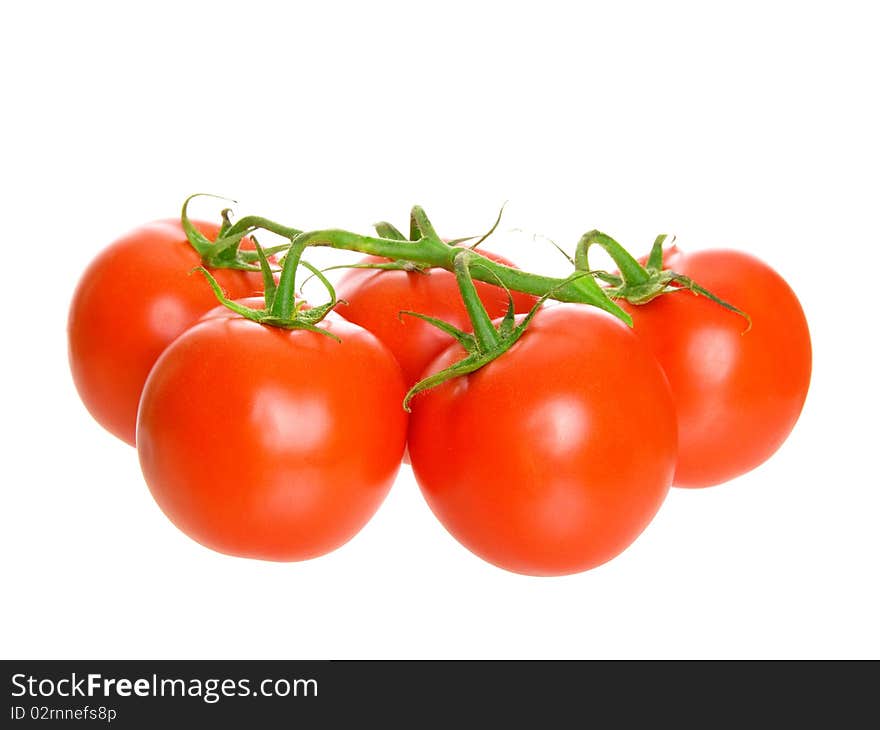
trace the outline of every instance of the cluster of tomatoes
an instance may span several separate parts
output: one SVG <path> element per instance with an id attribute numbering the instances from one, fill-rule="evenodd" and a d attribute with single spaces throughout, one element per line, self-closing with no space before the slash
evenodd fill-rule
<path id="1" fill-rule="evenodd" d="M 472 327 L 455 275 L 441 268 L 350 268 L 337 283 L 339 303 L 316 328 L 276 326 L 246 318 L 218 303 L 209 285 L 191 271 L 205 261 L 189 242 L 179 219 L 141 226 L 107 247 L 84 272 L 71 303 L 68 332 L 71 370 L 83 403 L 102 426 L 137 449 L 145 479 L 159 506 L 181 530 L 204 545 L 226 554 L 270 560 L 302 560 L 325 554 L 352 538 L 378 509 L 406 458 L 430 507 L 454 537 L 485 560 L 521 574 L 554 575 L 583 571 L 609 560 L 630 545 L 655 515 L 671 486 L 704 487 L 732 479 L 767 460 L 785 440 L 800 414 L 810 380 L 811 352 L 807 324 L 795 294 L 776 272 L 754 257 L 734 250 L 664 251 L 663 267 L 684 275 L 749 316 L 749 326 L 740 314 L 683 288 L 637 305 L 620 299 L 634 326 L 594 307 L 573 303 L 542 302 L 521 337 L 503 354 L 478 369 L 417 393 L 404 410 L 404 396 L 415 383 L 462 360 L 468 353 L 444 331 L 401 311 L 415 311 L 467 331 Z M 266 280 L 260 271 L 220 268 L 210 271 L 229 298 L 260 310 Z M 519 314 L 535 308 L 537 297 L 475 281 L 478 296 L 490 318 L 503 318 L 511 303 Z M 218 236 L 218 225 L 194 224 L 209 241 Z M 480 249 L 482 256 L 509 265 L 505 259 Z"/>

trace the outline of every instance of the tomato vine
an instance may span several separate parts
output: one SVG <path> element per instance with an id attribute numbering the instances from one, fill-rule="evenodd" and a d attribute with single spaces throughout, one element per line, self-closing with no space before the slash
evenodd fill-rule
<path id="1" fill-rule="evenodd" d="M 573 257 L 562 251 L 574 267 L 573 273 L 561 279 L 524 271 L 492 259 L 475 250 L 497 227 L 501 213 L 490 230 L 468 248 L 458 245 L 471 238 L 446 241 L 439 236 L 423 208 L 415 205 L 411 210 L 409 239 L 388 221 L 375 224 L 376 237 L 338 229 L 306 231 L 281 224 L 266 217 L 250 215 L 231 223 L 227 209 L 222 212 L 223 222 L 216 240 L 211 242 L 188 221 L 189 196 L 182 207 L 182 224 L 191 244 L 211 267 L 243 268 L 262 271 L 265 291 L 265 308 L 253 309 L 228 299 L 207 268 L 200 267 L 221 303 L 245 318 L 264 324 L 286 328 L 303 328 L 334 336 L 318 325 L 337 304 L 336 293 L 324 273 L 303 259 L 306 248 L 319 246 L 351 251 L 378 257 L 386 261 L 352 266 L 422 272 L 436 267 L 454 273 L 474 333 L 470 333 L 425 313 L 405 310 L 399 313 L 426 321 L 449 335 L 465 349 L 466 357 L 444 369 L 414 383 L 402 403 L 407 412 L 413 395 L 455 377 L 473 372 L 504 354 L 522 335 L 540 306 L 548 299 L 596 306 L 632 326 L 632 316 L 618 301 L 641 306 L 664 294 L 686 289 L 744 317 L 751 326 L 748 314 L 685 276 L 663 268 L 663 235 L 657 237 L 644 266 L 613 238 L 597 230 L 586 232 L 577 243 Z M 300 263 L 319 279 L 331 295 L 327 304 L 304 309 L 295 297 L 296 279 Z M 495 326 L 474 289 L 473 280 L 494 284 L 507 291 L 509 303 L 506 314 Z M 590 269 L 588 251 L 595 244 L 604 249 L 618 266 L 618 274 Z M 538 296 L 535 306 L 517 324 L 510 290 Z M 253 237 L 260 229 L 288 239 L 289 243 L 263 250 Z M 268 257 L 285 251 L 277 285 Z M 241 250 L 241 243 L 247 236 L 254 241 L 255 251 Z"/>

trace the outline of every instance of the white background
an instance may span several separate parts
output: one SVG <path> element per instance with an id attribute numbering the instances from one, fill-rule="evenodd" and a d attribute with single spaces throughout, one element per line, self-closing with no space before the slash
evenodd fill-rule
<path id="1" fill-rule="evenodd" d="M 312 3 L 282 11 L 282 3 L 17 3 L 0 10 L 2 85 L 0 188 L 4 235 L 0 555 L 4 598 L 0 605 L 0 651 L 5 658 L 792 657 L 880 657 L 878 582 L 880 483 L 877 474 L 877 365 L 878 145 L 877 74 L 880 58 L 867 3 L 560 3 L 442 3 L 421 11 L 415 3 Z M 783 273 L 802 298 L 815 344 L 814 377 L 806 408 L 792 437 L 769 463 L 730 484 L 704 491 L 673 491 L 658 517 L 630 550 L 598 570 L 562 579 L 531 579 L 497 570 L 462 549 L 433 518 L 406 471 L 373 521 L 350 543 L 330 556 L 299 564 L 260 563 L 215 555 L 179 533 L 156 508 L 143 482 L 134 451 L 102 431 L 80 405 L 68 374 L 64 327 L 69 298 L 80 271 L 102 246 L 141 221 L 176 215 L 184 196 L 200 190 L 230 195 L 252 211 L 304 228 L 335 226 L 364 230 L 380 217 L 406 226 L 409 205 L 424 204 L 442 235 L 465 235 L 487 228 L 501 203 L 510 200 L 501 228 L 540 232 L 570 247 L 581 233 L 596 226 L 643 252 L 658 232 L 676 232 L 683 247 L 735 246 L 757 253 Z M 508 232 L 493 245 L 525 266 L 559 272 L 563 261 L 546 242 Z"/>

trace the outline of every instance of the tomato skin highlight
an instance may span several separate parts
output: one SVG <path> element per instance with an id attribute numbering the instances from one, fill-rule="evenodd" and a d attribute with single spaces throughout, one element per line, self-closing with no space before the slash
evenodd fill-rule
<path id="1" fill-rule="evenodd" d="M 188 243 L 179 220 L 170 219 L 152 222 L 133 230 L 109 245 L 91 262 L 81 277 L 71 303 L 68 319 L 68 352 L 71 371 L 76 388 L 87 409 L 104 428 L 127 443 L 134 445 L 137 407 L 145 380 L 156 359 L 171 342 L 217 304 L 216 298 L 201 274 L 189 272 L 202 263 L 199 255 Z M 231 298 L 243 297 L 263 291 L 262 276 L 256 272 L 216 269 L 212 273 Z M 194 221 L 199 230 L 213 240 L 219 229 L 215 224 Z"/>
<path id="2" fill-rule="evenodd" d="M 560 304 L 540 310 L 521 339 L 505 354 L 476 372 L 420 393 L 413 399 L 408 441 L 415 477 L 432 511 L 459 542 L 486 561 L 511 571 L 538 576 L 562 575 L 587 570 L 613 558 L 631 544 L 653 518 L 669 490 L 676 459 L 676 428 L 672 400 L 666 379 L 654 357 L 627 326 L 606 313 L 582 305 Z M 426 374 L 444 368 L 463 355 L 457 343 L 433 362 Z"/>
<path id="3" fill-rule="evenodd" d="M 633 317 L 634 331 L 649 345 L 669 378 L 678 416 L 679 455 L 674 484 L 683 487 L 704 487 L 722 483 L 750 471 L 768 459 L 785 441 L 800 415 L 809 386 L 811 374 L 811 342 L 806 318 L 794 292 L 779 274 L 759 259 L 738 251 L 717 249 L 686 253 L 678 251 L 664 261 L 669 268 L 687 276 L 751 316 L 751 329 L 742 317 L 686 290 L 663 295 L 641 306 L 619 302 Z"/>
<path id="4" fill-rule="evenodd" d="M 443 269 L 431 269 L 423 273 L 397 270 L 362 269 L 352 268 L 345 272 L 335 289 L 341 301 L 336 311 L 343 317 L 373 332 L 394 354 L 401 366 L 408 386 L 413 385 L 433 359 L 449 346 L 450 337 L 426 322 L 407 315 L 398 316 L 400 311 L 414 311 L 444 320 L 465 331 L 471 331 L 471 324 L 461 298 L 454 274 Z M 492 318 L 504 316 L 508 307 L 508 297 L 503 288 L 475 280 L 475 285 L 481 300 Z M 512 292 L 516 313 L 529 312 L 537 297 L 519 292 Z M 513 266 L 511 262 L 502 256 L 480 249 L 479 253 L 504 265 Z M 379 257 L 367 256 L 358 263 L 379 263 L 388 261 Z"/>
<path id="5" fill-rule="evenodd" d="M 351 539 L 380 507 L 397 473 L 405 442 L 407 415 L 400 406 L 405 390 L 399 367 L 390 352 L 370 333 L 331 314 L 322 325 L 342 339 L 341 343 L 315 332 L 268 327 L 239 317 L 207 319 L 188 330 L 163 353 L 146 382 L 138 419 L 138 453 L 146 482 L 163 512 L 187 535 L 213 550 L 236 556 L 279 561 L 306 560 L 329 552 Z"/>

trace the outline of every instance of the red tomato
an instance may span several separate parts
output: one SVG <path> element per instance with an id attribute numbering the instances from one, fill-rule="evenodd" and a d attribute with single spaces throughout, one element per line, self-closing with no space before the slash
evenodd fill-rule
<path id="1" fill-rule="evenodd" d="M 558 575 L 586 570 L 613 558 L 631 544 L 652 519 L 668 492 L 676 459 L 675 416 L 667 382 L 655 358 L 626 325 L 606 313 L 581 305 L 561 304 L 539 311 L 523 337 L 505 354 L 471 375 L 459 377 L 413 398 L 409 434 L 409 447 L 415 476 L 432 510 L 455 538 L 483 559 L 508 570 L 533 575 Z M 436 372 L 463 356 L 458 344 L 445 351 L 426 372 Z"/>
<path id="2" fill-rule="evenodd" d="M 73 297 L 68 320 L 69 361 L 75 385 L 87 409 L 102 426 L 121 439 L 134 445 L 137 408 L 144 382 L 155 361 L 168 344 L 218 302 L 202 275 L 189 272 L 201 263 L 200 257 L 187 241 L 179 220 L 162 220 L 141 226 L 113 242 L 93 260 L 82 276 Z M 212 273 L 231 298 L 242 297 L 262 291 L 262 278 L 259 273 L 220 269 Z M 200 231 L 213 240 L 219 227 L 211 223 L 195 222 Z"/>
<path id="3" fill-rule="evenodd" d="M 665 263 L 751 316 L 751 330 L 743 317 L 686 290 L 661 296 L 642 306 L 621 303 L 633 317 L 635 332 L 650 346 L 667 374 L 675 401 L 678 417 L 679 455 L 674 484 L 685 487 L 704 487 L 727 481 L 756 467 L 772 455 L 791 432 L 804 403 L 811 376 L 811 345 L 807 322 L 795 294 L 781 276 L 763 262 L 747 254 L 730 250 L 707 250 L 688 254 L 677 251 Z"/>
<path id="4" fill-rule="evenodd" d="M 183 532 L 209 548 L 231 555 L 281 561 L 308 559 L 329 552 L 347 541 L 370 519 L 386 495 L 398 469 L 405 440 L 407 417 L 401 406 L 405 390 L 399 367 L 390 352 L 368 331 L 332 315 L 321 324 L 340 338 L 341 343 L 319 333 L 266 326 L 238 317 L 212 319 L 196 324 L 169 346 L 156 363 L 145 386 L 138 417 L 137 441 L 139 458 L 147 484 L 161 509 Z"/>
<path id="5" fill-rule="evenodd" d="M 466 331 L 471 331 L 470 321 L 462 301 L 454 274 L 442 269 L 432 269 L 424 273 L 397 270 L 349 269 L 341 278 L 336 289 L 341 302 L 336 311 L 347 319 L 373 332 L 394 354 L 401 366 L 408 386 L 414 384 L 431 361 L 450 345 L 451 337 L 429 324 L 411 316 L 398 316 L 402 310 L 414 311 L 444 320 Z M 491 318 L 502 317 L 509 307 L 507 293 L 501 288 L 484 282 L 474 281 L 479 295 Z M 534 304 L 536 297 L 512 291 L 516 312 L 528 312 Z M 479 253 L 504 265 L 513 266 L 510 261 L 499 255 L 480 249 Z M 374 263 L 387 261 L 377 257 L 366 257 L 360 263 Z"/>

